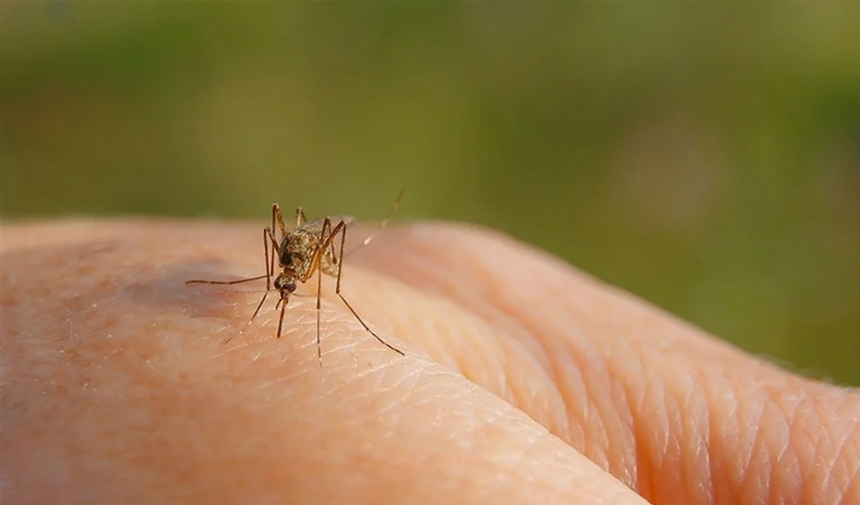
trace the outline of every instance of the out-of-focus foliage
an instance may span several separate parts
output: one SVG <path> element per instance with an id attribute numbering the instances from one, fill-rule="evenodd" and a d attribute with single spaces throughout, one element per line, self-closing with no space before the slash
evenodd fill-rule
<path id="1" fill-rule="evenodd" d="M 401 186 L 408 190 L 399 218 L 447 218 L 494 226 L 556 253 L 585 270 L 640 295 L 753 352 L 768 355 L 814 376 L 860 385 L 860 4 L 811 2 L 796 4 L 560 3 L 382 4 L 99 2 L 53 2 L 2 3 L 2 209 L 5 217 L 69 214 L 149 214 L 256 218 L 265 223 L 270 203 L 304 204 L 311 215 L 348 213 L 367 218 L 382 215 Z"/>

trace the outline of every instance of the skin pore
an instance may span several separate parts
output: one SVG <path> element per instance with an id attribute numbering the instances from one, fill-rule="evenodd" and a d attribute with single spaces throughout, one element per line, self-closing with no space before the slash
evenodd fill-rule
<path id="1" fill-rule="evenodd" d="M 244 325 L 260 298 L 265 281 L 226 288 L 183 284 L 192 278 L 237 278 L 265 273 L 257 226 L 177 221 L 119 221 L 73 221 L 8 225 L 0 227 L 2 412 L 0 501 L 11 504 L 194 503 L 656 503 L 661 504 L 860 503 L 860 395 L 855 391 L 809 380 L 754 358 L 648 304 L 585 275 L 557 259 L 491 231 L 458 225 L 417 223 L 386 230 L 344 263 L 343 293 L 364 320 L 407 355 L 392 353 L 366 332 L 334 295 L 334 279 L 323 278 L 322 368 L 317 361 L 315 281 L 300 286 L 286 311 L 284 337 L 275 339 L 277 317 L 273 300 L 241 336 L 222 343 Z"/>

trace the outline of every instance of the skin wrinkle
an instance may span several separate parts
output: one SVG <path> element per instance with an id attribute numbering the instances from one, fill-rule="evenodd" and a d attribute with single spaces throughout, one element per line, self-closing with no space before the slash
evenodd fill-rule
<path id="1" fill-rule="evenodd" d="M 635 451 L 635 433 L 633 427 L 633 415 L 629 408 L 628 389 L 618 382 L 612 382 L 614 404 L 619 405 L 618 426 L 617 432 L 620 436 L 622 442 L 614 447 L 610 446 L 607 451 L 621 456 L 610 459 L 610 463 L 616 462 L 614 466 L 610 466 L 611 472 L 630 488 L 634 489 L 638 480 L 638 474 L 637 459 Z"/>
<path id="2" fill-rule="evenodd" d="M 860 422 L 860 416 L 854 416 L 853 418 L 847 417 L 849 426 L 844 431 L 844 435 L 834 444 L 835 448 L 834 452 L 835 456 L 828 466 L 828 470 L 825 474 L 825 485 L 830 483 L 841 492 L 840 498 L 846 495 L 846 492 L 850 485 L 852 470 L 848 468 L 848 464 L 849 458 L 847 452 L 849 448 L 850 433 L 857 433 Z M 830 430 L 829 433 L 834 438 L 836 430 Z M 838 420 L 834 420 L 833 423 L 838 423 Z M 845 475 L 844 479 L 839 475 Z M 853 471 L 856 472 L 856 465 Z M 844 399 L 841 403 L 844 405 Z"/>
<path id="3" fill-rule="evenodd" d="M 630 447 L 634 445 L 622 443 L 614 444 L 610 441 L 615 437 L 610 437 L 609 433 L 620 433 L 622 437 L 632 437 L 631 420 L 622 421 L 618 413 L 619 408 L 623 411 L 628 402 L 622 399 L 613 398 L 615 395 L 608 395 L 598 392 L 594 392 L 585 398 L 612 398 L 612 402 L 602 405 L 597 405 L 594 417 L 589 418 L 588 424 L 591 437 L 593 439 L 597 429 L 603 434 L 590 449 L 585 445 L 586 453 L 602 467 L 608 468 L 617 476 L 622 476 L 622 481 L 632 486 L 636 485 L 636 457 L 625 458 L 622 450 L 620 458 L 610 459 L 606 457 L 605 451 L 614 445 Z M 591 355 L 582 366 L 589 367 L 591 372 L 587 376 L 602 377 L 610 391 L 621 385 L 622 397 L 626 392 L 627 387 L 609 379 L 618 370 L 610 365 L 624 360 L 614 356 L 607 359 L 597 352 L 587 353 L 582 352 L 582 348 L 578 348 L 563 354 L 569 356 Z M 605 429 L 607 423 L 617 425 L 616 429 L 610 430 Z M 566 378 L 555 381 L 560 384 L 566 384 Z M 587 346 L 586 341 L 577 341 L 582 346 Z M 594 363 L 602 364 L 594 367 Z M 536 329 L 531 331 L 536 334 Z"/>
<path id="4" fill-rule="evenodd" d="M 709 380 L 709 376 L 700 370 L 692 369 L 691 378 L 681 409 L 685 412 L 686 425 L 689 436 L 687 443 L 683 444 L 687 449 L 686 453 L 682 455 L 680 463 L 685 470 L 686 481 L 691 503 L 713 503 L 713 488 L 710 459 L 709 441 L 710 433 L 710 407 L 707 399 L 702 396 L 702 384 L 706 384 Z M 689 460 L 685 465 L 684 458 Z"/>
<path id="5" fill-rule="evenodd" d="M 438 320 L 434 320 L 432 325 L 433 330 L 423 334 L 430 335 L 447 334 L 446 342 L 456 342 L 455 358 L 451 360 L 450 367 L 461 374 L 470 381 L 488 386 L 490 390 L 506 400 L 513 401 L 520 396 L 516 394 L 517 388 L 509 381 L 509 375 L 502 372 L 505 359 L 507 351 L 499 346 L 492 345 L 492 338 L 485 340 L 481 339 L 479 344 L 477 339 L 467 338 L 461 338 L 463 334 L 488 335 L 495 335 L 496 329 L 487 327 L 482 321 L 475 320 L 470 314 L 465 314 L 458 326 L 466 329 L 458 334 L 450 332 L 450 326 Z M 443 349 L 439 349 L 438 354 L 442 356 L 449 355 Z"/>
<path id="6" fill-rule="evenodd" d="M 716 416 L 710 416 L 711 424 L 709 447 L 715 447 L 721 444 L 739 449 L 740 445 L 740 438 L 741 414 L 737 395 L 729 385 L 729 381 L 722 375 L 716 375 L 703 384 L 706 398 L 711 398 L 713 407 L 723 408 L 724 414 L 721 419 Z M 712 451 L 711 460 L 712 475 L 715 482 L 713 486 L 714 494 L 714 503 L 719 504 L 737 503 L 740 499 L 737 490 L 738 476 L 743 472 L 738 467 L 736 458 L 719 451 Z M 726 482 L 730 485 L 720 485 L 719 482 Z"/>
<path id="7" fill-rule="evenodd" d="M 700 389 L 698 389 L 695 399 L 701 403 L 698 407 L 696 415 L 700 417 L 699 421 L 699 425 L 702 432 L 697 440 L 695 459 L 701 467 L 701 475 L 699 478 L 700 493 L 702 501 L 706 503 L 713 503 L 715 496 L 713 470 L 713 461 L 711 457 L 711 431 L 713 428 L 713 411 L 708 403 L 708 398 L 702 394 L 701 384 L 705 384 L 711 380 L 710 377 L 699 371 L 699 378 Z"/>
<path id="8" fill-rule="evenodd" d="M 822 465 L 821 461 L 816 464 L 809 465 L 803 475 L 802 479 L 805 485 L 806 491 L 814 496 L 823 496 L 827 491 L 824 487 L 827 483 L 827 476 L 823 475 L 819 478 L 820 472 L 818 472 L 816 466 Z M 810 460 L 814 461 L 818 459 L 824 448 L 828 446 L 829 436 L 826 429 L 818 429 L 815 433 L 811 440 L 809 455 Z M 795 416 L 796 422 L 803 426 L 815 426 L 822 421 L 816 413 L 816 408 L 809 403 L 811 402 L 806 402 L 809 407 L 798 411 Z M 818 479 L 818 485 L 809 485 Z"/>
<path id="9" fill-rule="evenodd" d="M 621 376 L 631 378 L 626 382 L 614 381 L 610 383 L 612 388 L 618 390 L 621 397 L 614 401 L 620 416 L 623 420 L 618 428 L 625 440 L 622 446 L 630 449 L 626 451 L 615 451 L 622 455 L 618 460 L 618 464 L 610 468 L 613 474 L 622 476 L 621 480 L 632 488 L 636 488 L 640 482 L 639 473 L 646 471 L 642 455 L 639 451 L 641 447 L 636 441 L 638 434 L 641 430 L 637 421 L 637 416 L 642 416 L 645 399 L 645 389 L 648 383 L 644 380 L 647 358 L 643 350 L 634 346 L 626 346 L 614 350 L 605 359 L 607 369 L 610 375 L 616 377 Z M 643 496 L 648 499 L 649 495 L 643 492 Z"/>
<path id="10" fill-rule="evenodd" d="M 556 378 L 553 382 L 563 388 L 568 381 L 568 376 L 571 370 L 586 370 L 585 393 L 582 397 L 563 395 L 564 398 L 584 398 L 583 403 L 594 406 L 584 410 L 584 424 L 588 427 L 583 445 L 574 447 L 582 449 L 588 457 L 602 468 L 611 470 L 616 477 L 629 475 L 621 480 L 629 485 L 635 485 L 635 480 L 630 480 L 629 476 L 630 472 L 621 460 L 608 457 L 608 452 L 611 447 L 624 447 L 624 442 L 614 442 L 617 433 L 624 437 L 624 429 L 618 429 L 628 423 L 621 420 L 616 407 L 625 401 L 619 402 L 612 392 L 616 384 L 611 378 L 611 373 L 604 355 L 594 346 L 584 339 L 570 339 L 564 343 L 567 350 L 560 353 L 552 353 L 553 361 L 557 360 L 557 356 L 574 357 L 575 367 L 553 367 Z M 541 333 L 540 329 L 526 321 L 525 325 L 534 336 Z M 553 324 L 547 333 L 552 334 L 563 330 L 561 326 Z M 541 340 L 545 353 L 549 354 L 548 340 Z M 570 415 L 572 404 L 564 408 Z M 570 434 L 563 437 L 571 443 Z"/>
<path id="11" fill-rule="evenodd" d="M 792 438 L 794 418 L 792 413 L 800 408 L 802 400 L 796 399 L 788 404 L 777 405 L 777 409 L 781 415 L 777 426 L 783 433 L 782 439 L 777 438 L 771 444 L 771 450 L 773 454 L 774 468 L 778 470 L 773 476 L 772 489 L 772 494 L 776 494 L 777 499 L 786 502 L 804 495 L 803 482 L 800 478 L 800 469 L 795 456 L 794 445 L 789 442 Z"/>
<path id="12" fill-rule="evenodd" d="M 574 447 L 579 449 L 585 446 L 586 442 L 585 422 L 590 412 L 588 398 L 590 398 L 584 376 L 579 367 L 574 365 L 566 366 L 567 362 L 574 363 L 574 356 L 563 352 L 554 352 L 554 348 L 562 348 L 563 344 L 559 342 L 551 342 L 547 349 L 551 355 L 556 355 L 560 358 L 550 361 L 550 376 L 558 391 L 561 398 L 580 398 L 586 400 L 578 402 L 564 402 L 564 411 L 567 430 L 553 433 L 563 438 Z"/>
<path id="13" fill-rule="evenodd" d="M 655 477 L 659 462 L 665 460 L 668 454 L 669 446 L 669 423 L 667 410 L 663 408 L 647 409 L 642 408 L 646 402 L 664 406 L 665 390 L 661 382 L 648 379 L 655 374 L 652 370 L 646 369 L 643 378 L 643 390 L 641 402 L 637 409 L 633 410 L 637 415 L 633 417 L 633 430 L 635 430 L 636 448 L 636 461 L 639 479 L 636 484 L 641 493 L 646 499 L 653 501 L 659 487 Z M 646 429 L 649 425 L 653 429 Z"/>
<path id="14" fill-rule="evenodd" d="M 860 496 L 860 458 L 855 458 L 852 469 L 849 472 L 846 479 L 845 491 L 842 495 L 846 497 Z"/>
<path id="15" fill-rule="evenodd" d="M 847 467 L 850 467 L 846 475 L 844 487 L 845 491 L 843 496 L 860 496 L 860 455 L 856 443 L 850 446 L 846 443 L 843 447 L 842 455 Z M 850 420 L 851 426 L 848 431 L 849 437 L 854 435 L 854 438 L 860 437 L 860 409 L 854 407 L 857 405 L 848 406 L 847 397 L 842 399 L 841 405 L 845 407 L 851 411 L 850 415 L 843 417 Z"/>
<path id="16" fill-rule="evenodd" d="M 567 412 L 574 411 L 571 424 L 579 417 L 580 423 L 583 427 L 583 435 L 582 445 L 574 447 L 580 450 L 601 467 L 605 469 L 609 466 L 606 456 L 608 437 L 606 433 L 606 424 L 603 419 L 603 407 L 605 399 L 609 397 L 608 391 L 609 387 L 598 370 L 603 370 L 602 364 L 594 365 L 599 359 L 591 359 L 590 353 L 571 351 L 572 343 L 566 342 L 560 346 L 566 349 L 557 355 L 561 356 L 570 357 L 574 365 L 571 369 L 584 371 L 581 376 L 584 389 L 584 396 L 580 397 L 566 395 L 562 398 L 576 398 L 580 401 L 568 403 L 575 404 L 566 407 Z M 560 367 L 556 381 L 560 388 L 567 384 L 567 378 L 568 370 Z M 568 439 L 569 444 L 573 442 Z"/>
<path id="17" fill-rule="evenodd" d="M 820 454 L 827 453 L 834 453 L 833 438 L 829 429 L 823 429 L 816 445 L 816 458 L 819 464 L 822 468 L 826 468 L 828 472 L 832 471 L 833 467 L 832 463 L 836 462 L 835 458 L 831 460 L 820 461 Z M 816 488 L 818 495 L 823 497 L 827 501 L 832 502 L 839 499 L 839 493 L 838 488 L 829 484 L 832 476 L 824 472 L 819 472 L 814 481 L 818 481 Z M 810 414 L 815 416 L 820 419 L 816 414 Z"/>
<path id="18" fill-rule="evenodd" d="M 629 395 L 639 399 L 634 406 L 632 401 L 627 401 L 627 408 L 630 415 L 630 433 L 634 440 L 630 447 L 634 447 L 635 451 L 629 463 L 636 469 L 636 475 L 653 475 L 652 465 L 657 461 L 664 461 L 668 458 L 669 438 L 675 431 L 670 429 L 664 409 L 653 409 L 653 414 L 643 408 L 648 398 L 648 388 L 660 390 L 659 397 L 647 402 L 650 405 L 664 405 L 666 388 L 662 387 L 662 382 L 652 373 L 648 373 L 645 364 L 651 361 L 659 361 L 659 352 L 630 345 L 625 350 L 632 354 L 632 359 L 617 358 L 625 365 L 623 370 L 617 365 L 613 367 L 613 375 L 629 377 L 631 380 L 624 386 Z M 630 480 L 630 485 L 638 489 L 646 499 L 653 499 L 658 487 L 653 480 L 638 478 Z M 650 445 L 643 444 L 637 440 L 645 437 L 655 437 L 661 439 Z M 648 416 L 650 423 L 637 422 L 637 419 L 644 415 Z M 647 453 L 649 446 L 658 457 L 649 457 Z M 655 414 L 664 414 L 659 421 L 654 422 Z M 634 379 L 641 376 L 641 380 Z"/>
<path id="19" fill-rule="evenodd" d="M 785 430 L 780 430 L 780 423 L 784 421 L 782 411 L 772 402 L 768 402 L 763 413 L 758 431 L 763 435 L 758 438 L 760 452 L 767 463 L 762 465 L 763 469 L 753 468 L 751 470 L 759 487 L 769 503 L 776 503 L 783 497 L 779 496 L 781 489 L 776 484 L 782 470 L 777 464 L 775 455 L 776 451 L 775 443 L 779 438 L 771 436 L 771 430 L 785 434 Z M 799 497 L 793 497 L 794 500 L 799 500 Z"/>
<path id="20" fill-rule="evenodd" d="M 777 487 L 781 492 L 785 501 L 790 501 L 794 497 L 802 496 L 801 482 L 808 482 L 809 475 L 801 476 L 800 467 L 797 456 L 797 449 L 800 445 L 797 440 L 797 428 L 801 408 L 808 403 L 804 397 L 789 398 L 788 401 L 777 401 L 776 406 L 784 418 L 785 434 L 782 440 L 775 440 L 774 445 L 776 467 L 782 469 L 781 475 L 774 477 L 779 479 L 780 483 Z"/>
<path id="21" fill-rule="evenodd" d="M 677 502 L 679 496 L 687 489 L 685 469 L 681 460 L 683 452 L 682 444 L 685 440 L 688 428 L 685 422 L 681 408 L 683 404 L 683 399 L 678 388 L 667 387 L 663 399 L 667 416 L 668 426 L 666 451 L 658 461 L 658 467 L 657 472 L 669 476 L 661 488 L 657 489 L 655 500 L 659 503 L 672 503 L 673 499 Z M 671 376 L 666 378 L 667 384 L 672 385 L 678 378 Z M 684 380 L 683 376 L 680 380 Z"/>
<path id="22" fill-rule="evenodd" d="M 760 490 L 756 488 L 751 489 L 751 483 L 758 475 L 753 469 L 753 462 L 759 463 L 766 472 L 767 468 L 766 462 L 759 457 L 758 450 L 762 433 L 761 427 L 764 421 L 764 411 L 767 407 L 767 402 L 748 402 L 739 409 L 741 413 L 741 421 L 738 426 L 741 437 L 740 442 L 736 448 L 737 465 L 739 478 L 737 485 L 739 495 L 749 497 L 751 502 L 765 502 Z"/>

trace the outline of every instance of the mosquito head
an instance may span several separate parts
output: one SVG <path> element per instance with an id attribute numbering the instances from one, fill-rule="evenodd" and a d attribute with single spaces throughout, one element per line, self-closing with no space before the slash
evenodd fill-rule
<path id="1" fill-rule="evenodd" d="M 281 297 L 284 298 L 288 297 L 291 294 L 297 289 L 296 281 L 291 277 L 283 273 L 282 273 L 274 280 L 274 287 L 281 293 Z"/>

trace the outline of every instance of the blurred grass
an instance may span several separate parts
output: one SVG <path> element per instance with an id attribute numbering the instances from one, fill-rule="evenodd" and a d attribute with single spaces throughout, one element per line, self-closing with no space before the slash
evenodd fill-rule
<path id="1" fill-rule="evenodd" d="M 2 2 L 0 182 L 4 218 L 76 214 L 211 215 L 265 219 L 271 202 L 305 206 L 311 215 L 347 213 L 370 219 L 383 214 L 401 186 L 409 191 L 398 218 L 445 218 L 476 222 L 501 229 L 562 256 L 580 268 L 630 290 L 755 353 L 764 354 L 812 376 L 860 386 L 860 29 L 860 5 L 840 3 L 747 4 L 705 3 L 518 4 L 384 3 L 379 4 L 66 2 Z"/>

